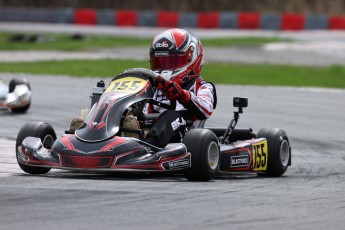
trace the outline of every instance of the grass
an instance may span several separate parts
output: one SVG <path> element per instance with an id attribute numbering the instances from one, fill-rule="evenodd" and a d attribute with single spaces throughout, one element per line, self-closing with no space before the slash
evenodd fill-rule
<path id="1" fill-rule="evenodd" d="M 113 36 L 97 35 L 84 35 L 84 39 L 80 40 L 74 40 L 71 35 L 61 34 L 43 34 L 38 42 L 11 42 L 10 38 L 16 34 L 12 33 L 0 32 L 0 50 L 50 50 L 73 51 L 79 51 L 92 50 L 109 47 L 149 47 L 153 39 L 149 38 L 118 37 Z M 203 46 L 257 46 L 272 42 L 292 41 L 290 39 L 267 37 L 230 37 L 226 38 L 202 39 Z M 29 39 L 34 34 L 26 34 L 26 38 Z"/>
<path id="2" fill-rule="evenodd" d="M 268 37 L 233 37 L 229 38 L 222 38 L 202 39 L 201 41 L 204 47 L 218 47 L 237 46 L 258 46 L 263 45 L 268 43 L 285 42 L 291 42 L 294 40 L 286 38 Z"/>
<path id="3" fill-rule="evenodd" d="M 294 66 L 283 65 L 279 66 L 266 64 L 247 65 L 243 64 L 215 63 L 207 63 L 203 70 L 203 75 L 206 79 L 215 83 L 228 84 L 251 85 L 296 86 L 307 86 L 341 88 L 345 88 L 345 67 L 341 66 L 333 66 L 325 68 Z M 103 59 L 101 60 L 83 60 L 51 61 L 27 63 L 0 63 L 0 72 L 26 73 L 79 76 L 102 77 L 113 77 L 127 68 L 136 67 L 150 68 L 148 61 L 121 60 L 109 59 Z M 116 37 L 112 36 L 86 35 L 83 40 L 72 40 L 71 35 L 55 34 L 44 34 L 42 42 L 33 43 L 31 42 L 9 42 L 10 37 L 15 34 L 2 32 L 0 35 L 0 50 L 54 50 L 71 51 L 94 50 L 99 48 L 114 47 L 132 47 L 149 46 L 151 42 L 151 38 Z M 230 38 L 224 38 L 202 39 L 204 47 L 247 46 L 256 46 L 272 42 L 292 41 L 291 40 L 271 37 L 234 37 Z"/>
<path id="4" fill-rule="evenodd" d="M 210 63 L 203 69 L 203 75 L 208 76 L 213 76 L 212 80 L 217 83 L 247 85 L 262 85 L 260 86 L 268 85 L 275 86 L 320 87 L 341 88 L 345 88 L 345 67 L 341 66 L 332 66 L 324 68 L 299 66 L 283 65 L 256 64 L 254 65 L 242 64 L 216 63 Z"/>
<path id="5" fill-rule="evenodd" d="M 345 67 L 341 66 L 334 66 L 323 68 L 296 66 L 259 64 L 254 65 L 219 63 L 206 63 L 203 70 L 202 74 L 204 78 L 218 84 L 258 85 L 287 86 L 293 86 L 302 87 L 306 86 L 340 88 L 345 88 Z M 149 61 L 142 61 L 110 59 L 104 59 L 100 60 L 87 60 L 51 61 L 28 63 L 0 63 L 0 72 L 27 73 L 41 74 L 66 75 L 84 77 L 82 76 L 99 77 L 110 77 L 114 76 L 128 68 L 135 67 L 149 68 Z"/>
<path id="6" fill-rule="evenodd" d="M 92 50 L 100 48 L 111 47 L 130 47 L 149 46 L 151 42 L 151 39 L 140 39 L 129 37 L 97 36 L 99 35 L 87 35 L 81 40 L 73 39 L 72 35 L 58 34 L 43 34 L 40 42 L 21 42 L 17 41 L 13 42 L 9 41 L 11 36 L 15 35 L 11 33 L 0 33 L 0 50 L 50 50 L 73 51 L 79 51 Z M 28 40 L 32 35 L 28 34 Z"/>

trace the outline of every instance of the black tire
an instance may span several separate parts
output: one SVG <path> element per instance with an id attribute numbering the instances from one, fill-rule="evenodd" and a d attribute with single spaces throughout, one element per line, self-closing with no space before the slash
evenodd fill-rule
<path id="1" fill-rule="evenodd" d="M 13 113 L 16 113 L 21 114 L 19 113 L 24 113 L 30 108 L 31 102 L 28 102 L 30 103 L 25 106 L 18 108 L 13 108 L 11 109 Z"/>
<path id="2" fill-rule="evenodd" d="M 258 175 L 263 176 L 275 177 L 279 177 L 283 175 L 291 164 L 291 150 L 289 141 L 286 133 L 284 130 L 276 128 L 262 128 L 257 135 L 257 138 L 266 138 L 268 146 L 268 156 L 267 171 L 262 173 L 258 173 Z"/>
<path id="3" fill-rule="evenodd" d="M 24 84 L 28 86 L 29 90 L 31 90 L 31 88 L 29 82 L 25 79 L 12 79 L 9 84 L 9 93 L 13 92 L 16 86 L 19 85 Z M 26 105 L 24 106 L 19 108 L 15 108 L 11 109 L 13 113 L 24 113 L 30 108 L 31 102 L 31 101 Z"/>
<path id="4" fill-rule="evenodd" d="M 18 161 L 18 146 L 20 146 L 25 138 L 29 136 L 40 138 L 42 142 L 44 147 L 50 149 L 56 139 L 56 134 L 54 130 L 51 125 L 45 122 L 30 122 L 23 126 L 19 132 L 17 136 L 16 143 L 16 151 L 17 161 L 21 169 L 25 172 L 31 174 L 44 174 L 49 172 L 51 168 L 30 166 L 23 164 Z"/>
<path id="5" fill-rule="evenodd" d="M 188 131 L 184 138 L 183 142 L 187 148 L 187 151 L 191 153 L 191 168 L 185 169 L 185 175 L 188 180 L 195 181 L 208 181 L 214 178 L 217 172 L 219 165 L 220 158 L 220 154 L 218 140 L 217 136 L 211 131 L 206 129 L 193 129 Z"/>

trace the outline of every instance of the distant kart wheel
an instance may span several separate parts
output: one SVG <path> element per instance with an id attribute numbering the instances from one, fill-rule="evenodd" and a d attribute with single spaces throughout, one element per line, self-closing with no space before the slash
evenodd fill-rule
<path id="1" fill-rule="evenodd" d="M 207 181 L 211 180 L 215 176 L 219 166 L 220 157 L 220 153 L 217 136 L 211 131 L 206 129 L 193 129 L 188 131 L 184 138 L 183 142 L 187 148 L 187 151 L 191 153 L 191 168 L 185 170 L 185 175 L 188 180 L 195 181 Z"/>
<path id="2" fill-rule="evenodd" d="M 40 138 L 44 147 L 48 149 L 52 149 L 51 148 L 56 139 L 56 134 L 54 130 L 51 125 L 45 122 L 30 122 L 23 126 L 19 132 L 16 141 L 16 151 L 17 161 L 21 169 L 25 172 L 31 174 L 44 174 L 49 172 L 51 168 L 41 167 L 30 166 L 23 164 L 22 163 L 18 161 L 18 147 L 23 144 L 22 143 L 25 138 L 30 136 Z"/>
<path id="3" fill-rule="evenodd" d="M 18 108 L 13 108 L 11 109 L 13 113 L 19 113 L 17 114 L 21 113 L 25 113 L 30 107 L 31 103 L 29 102 L 30 103 L 22 107 Z"/>
<path id="4" fill-rule="evenodd" d="M 9 93 L 12 93 L 17 85 L 21 85 L 24 84 L 28 86 L 29 90 L 31 90 L 31 88 L 29 82 L 25 79 L 12 79 L 9 84 Z M 13 108 L 11 109 L 13 113 L 24 113 L 29 109 L 31 104 L 31 99 L 30 102 L 26 105 L 22 107 L 18 108 Z"/>
<path id="5" fill-rule="evenodd" d="M 258 175 L 263 176 L 267 176 L 278 177 L 283 175 L 291 164 L 291 150 L 288 138 L 286 133 L 284 130 L 276 128 L 262 128 L 257 135 L 257 138 L 266 138 L 268 145 L 268 158 L 267 171 L 262 173 L 261 171 Z"/>

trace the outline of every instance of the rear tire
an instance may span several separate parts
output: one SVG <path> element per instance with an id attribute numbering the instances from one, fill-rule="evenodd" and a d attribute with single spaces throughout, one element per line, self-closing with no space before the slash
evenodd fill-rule
<path id="1" fill-rule="evenodd" d="M 31 174 L 43 174 L 48 173 L 51 169 L 52 168 L 30 166 L 23 164 L 18 161 L 18 146 L 22 145 L 22 143 L 25 138 L 30 136 L 40 138 L 44 147 L 50 150 L 53 144 L 56 139 L 56 134 L 54 130 L 51 125 L 45 122 L 30 122 L 23 126 L 19 132 L 17 136 L 16 143 L 16 151 L 17 161 L 21 169 L 25 172 Z"/>
<path id="2" fill-rule="evenodd" d="M 185 171 L 185 175 L 188 180 L 195 181 L 208 181 L 214 178 L 218 170 L 220 158 L 220 153 L 217 136 L 211 131 L 206 129 L 193 129 L 188 131 L 184 138 L 183 142 L 187 148 L 187 151 L 191 153 L 191 167 Z"/>
<path id="3" fill-rule="evenodd" d="M 29 82 L 25 79 L 12 79 L 9 84 L 9 93 L 12 93 L 17 85 L 19 85 L 24 84 L 28 86 L 29 90 L 31 90 L 31 88 Z M 25 113 L 29 108 L 31 104 L 31 99 L 30 102 L 26 105 L 22 107 L 18 108 L 15 108 L 11 109 L 13 113 Z"/>
<path id="4" fill-rule="evenodd" d="M 286 133 L 284 130 L 276 128 L 262 128 L 257 135 L 257 138 L 266 138 L 268 146 L 268 156 L 267 171 L 258 173 L 261 176 L 278 177 L 282 176 L 291 164 L 291 150 L 288 138 Z"/>

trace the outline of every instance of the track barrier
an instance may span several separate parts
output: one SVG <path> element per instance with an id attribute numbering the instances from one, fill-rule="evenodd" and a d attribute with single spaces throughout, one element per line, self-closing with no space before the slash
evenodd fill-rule
<path id="1" fill-rule="evenodd" d="M 289 30 L 293 31 L 322 29 L 323 30 L 345 30 L 345 16 L 313 14 L 281 13 L 236 12 L 225 11 L 219 12 L 189 12 L 153 11 L 121 10 L 95 9 L 83 9 L 61 8 L 50 9 L 34 8 L 0 8 L 0 21 L 9 22 L 34 22 L 59 23 L 85 25 L 106 25 L 123 26 L 164 27 L 200 28 L 213 29 L 227 29 L 266 30 Z"/>

